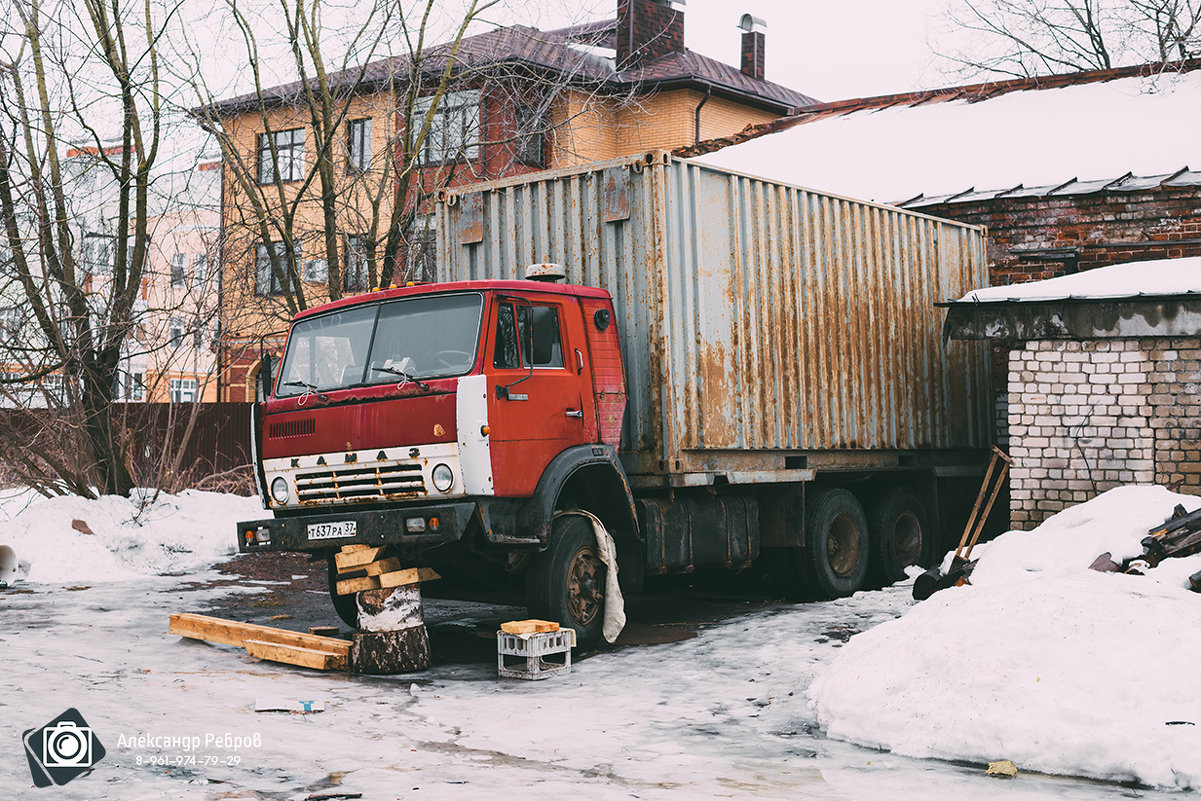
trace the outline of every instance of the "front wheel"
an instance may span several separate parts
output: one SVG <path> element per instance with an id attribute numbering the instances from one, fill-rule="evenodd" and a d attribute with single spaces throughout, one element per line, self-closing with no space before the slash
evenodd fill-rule
<path id="1" fill-rule="evenodd" d="M 579 647 L 586 648 L 599 644 L 603 634 L 605 588 L 607 569 L 598 554 L 595 538 L 590 521 L 580 515 L 564 515 L 554 520 L 548 549 L 535 556 L 525 578 L 528 613 L 535 618 L 557 622 L 563 627 L 575 629 Z"/>

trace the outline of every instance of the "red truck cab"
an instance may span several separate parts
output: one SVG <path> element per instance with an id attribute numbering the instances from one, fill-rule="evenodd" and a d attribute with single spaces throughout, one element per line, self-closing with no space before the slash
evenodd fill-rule
<path id="1" fill-rule="evenodd" d="M 274 518 L 239 524 L 242 551 L 289 550 L 334 552 L 346 544 L 390 544 L 415 562 L 424 562 L 429 551 L 455 542 L 470 552 L 497 551 L 529 556 L 547 549 L 555 511 L 573 475 L 589 475 L 584 492 L 611 491 L 622 512 L 613 518 L 614 529 L 630 537 L 636 527 L 628 488 L 617 455 L 626 398 L 618 336 L 611 297 L 604 290 L 542 281 L 470 281 L 394 288 L 333 302 L 302 312 L 294 320 L 267 399 L 258 405 L 254 430 L 261 495 Z M 575 573 L 592 575 L 597 568 L 591 551 L 583 557 L 594 564 L 574 565 Z M 531 611 L 553 616 L 554 608 Z"/>

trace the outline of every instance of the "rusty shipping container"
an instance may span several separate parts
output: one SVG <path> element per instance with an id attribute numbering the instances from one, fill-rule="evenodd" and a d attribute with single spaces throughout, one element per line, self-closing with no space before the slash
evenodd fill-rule
<path id="1" fill-rule="evenodd" d="M 449 190 L 440 197 L 437 217 L 439 281 L 521 277 L 531 263 L 556 262 L 565 266 L 569 282 L 605 288 L 615 299 L 629 394 L 622 445 L 625 468 L 637 485 L 695 485 L 807 479 L 815 469 L 879 469 L 971 463 L 992 440 L 987 348 L 980 343 L 943 342 L 937 303 L 987 284 L 984 229 L 707 166 L 658 153 Z"/>

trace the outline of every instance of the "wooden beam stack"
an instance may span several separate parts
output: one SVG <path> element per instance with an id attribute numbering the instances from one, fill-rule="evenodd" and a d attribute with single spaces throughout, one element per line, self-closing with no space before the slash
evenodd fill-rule
<path id="1" fill-rule="evenodd" d="M 349 652 L 352 645 L 349 641 L 188 613 L 171 614 L 169 632 L 182 637 L 241 647 L 257 658 L 321 670 L 346 670 L 349 666 Z"/>

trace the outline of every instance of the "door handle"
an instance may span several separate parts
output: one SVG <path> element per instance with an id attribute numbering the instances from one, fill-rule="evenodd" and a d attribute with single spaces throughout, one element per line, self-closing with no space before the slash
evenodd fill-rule
<path id="1" fill-rule="evenodd" d="M 567 409 L 565 412 L 565 416 L 569 417 L 578 418 L 582 418 L 582 410 L 571 409 Z"/>

